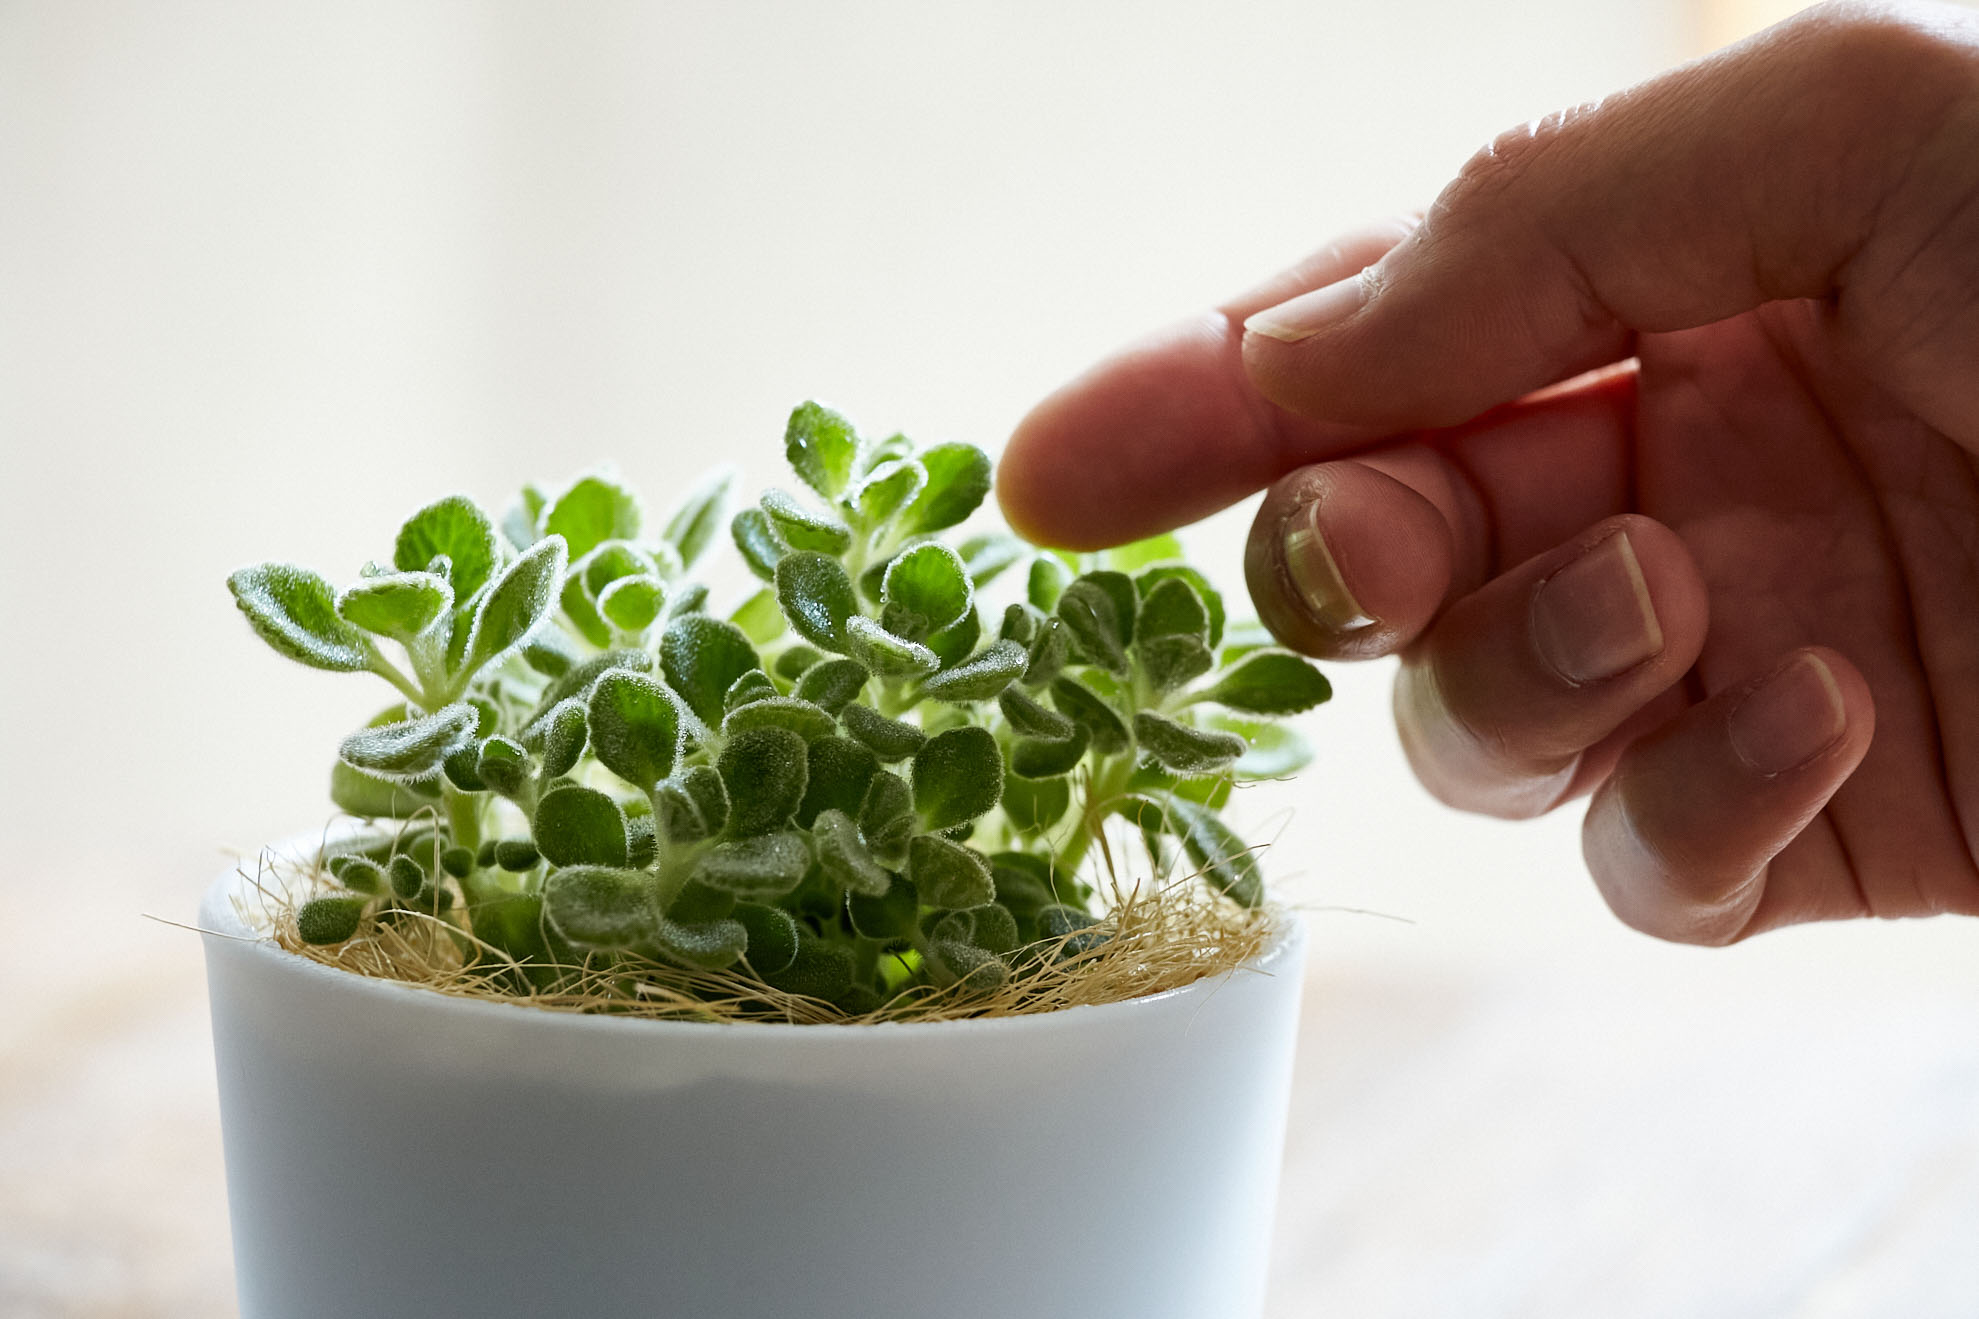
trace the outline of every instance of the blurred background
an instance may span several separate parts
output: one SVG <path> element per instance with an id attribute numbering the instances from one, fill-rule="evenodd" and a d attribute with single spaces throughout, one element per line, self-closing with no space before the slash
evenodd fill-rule
<path id="1" fill-rule="evenodd" d="M 224 1317 L 234 1305 L 198 938 L 179 928 L 228 853 L 321 824 L 330 749 L 380 702 L 374 679 L 309 672 L 272 657 L 235 615 L 222 579 L 245 561 L 288 558 L 347 581 L 420 502 L 458 488 L 495 504 L 609 458 L 659 506 L 712 461 L 738 461 L 757 485 L 776 479 L 783 416 L 802 397 L 826 398 L 870 429 L 996 445 L 1033 401 L 1124 339 L 1232 293 L 1359 221 L 1423 203 L 1494 131 L 1626 84 L 1772 22 L 1791 6 L 1706 0 L 1329 3 L 776 4 L 0 3 L 0 886 L 14 933 L 0 962 L 0 1315 Z M 1515 827 L 1453 815 L 1413 784 L 1387 724 L 1388 664 L 1331 668 L 1339 696 L 1307 722 L 1320 760 L 1297 785 L 1256 789 L 1238 807 L 1285 893 L 1311 908 L 1316 942 L 1272 1283 L 1272 1315 L 1969 1315 L 1979 1308 L 1979 1049 L 1969 922 L 1789 930 L 1719 953 L 1656 945 L 1611 920 L 1582 873 L 1577 814 Z M 1190 546 L 1234 590 L 1247 507 L 1188 532 Z"/>

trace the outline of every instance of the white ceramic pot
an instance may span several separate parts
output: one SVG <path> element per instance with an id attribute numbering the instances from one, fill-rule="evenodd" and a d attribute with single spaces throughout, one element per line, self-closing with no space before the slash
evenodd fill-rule
<path id="1" fill-rule="evenodd" d="M 1288 1096 L 1305 939 L 1293 920 L 1253 965 L 1143 1000 L 1008 1019 L 853 1027 L 678 1023 L 570 1015 L 458 998 L 329 969 L 256 939 L 235 908 L 245 883 L 233 874 L 213 885 L 202 906 L 241 1315 L 246 1319 L 336 1319 L 693 1316 L 703 1319 L 1108 1319 L 1242 1319 L 1260 1312 Z"/>

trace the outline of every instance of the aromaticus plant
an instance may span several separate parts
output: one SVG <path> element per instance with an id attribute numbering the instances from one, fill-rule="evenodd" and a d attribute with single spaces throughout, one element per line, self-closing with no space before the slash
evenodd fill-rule
<path id="1" fill-rule="evenodd" d="M 1256 858 L 1217 815 L 1235 778 L 1284 774 L 1304 762 L 1303 744 L 1276 720 L 1327 699 L 1329 684 L 1307 661 L 1226 626 L 1222 597 L 1165 536 L 1093 559 L 1035 551 L 1001 532 L 944 543 L 990 492 L 990 460 L 974 446 L 862 440 L 836 412 L 806 402 L 788 420 L 785 454 L 815 502 L 773 489 L 729 523 L 736 549 L 763 586 L 724 619 L 689 575 L 717 539 L 733 480 L 719 474 L 682 502 L 655 535 L 634 495 L 608 474 L 588 473 L 552 498 L 529 486 L 499 527 L 470 499 L 452 495 L 417 511 L 401 528 L 389 565 L 372 564 L 340 594 L 313 572 L 276 562 L 239 570 L 228 584 L 254 629 L 282 654 L 316 668 L 377 673 L 403 697 L 341 743 L 330 795 L 343 812 L 406 823 L 341 846 L 327 861 L 340 891 L 302 906 L 298 932 L 306 943 L 341 943 L 373 920 L 446 922 L 483 959 L 511 966 L 518 989 L 553 985 L 574 966 L 730 968 L 775 988 L 863 1012 L 912 985 L 998 986 L 1027 957 L 1059 954 L 1094 922 L 1095 888 L 1082 863 L 1114 817 L 1142 839 L 1154 875 L 1185 861 L 1217 890 L 1248 906 L 1263 898 Z M 1024 563 L 1011 602 L 989 615 L 981 588 Z"/>

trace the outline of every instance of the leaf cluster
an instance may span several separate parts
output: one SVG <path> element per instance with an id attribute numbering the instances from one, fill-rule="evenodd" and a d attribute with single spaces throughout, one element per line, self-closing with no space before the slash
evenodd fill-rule
<path id="1" fill-rule="evenodd" d="M 377 673 L 398 699 L 341 742 L 329 788 L 340 810 L 401 824 L 343 844 L 327 861 L 339 888 L 299 913 L 305 942 L 341 943 L 373 921 L 441 921 L 483 957 L 511 967 L 518 989 L 543 989 L 572 967 L 660 964 L 739 971 L 772 989 L 862 1012 L 922 985 L 994 990 L 1030 959 L 1076 952 L 1094 918 L 1093 852 L 1117 822 L 1159 873 L 1182 863 L 1241 905 L 1263 900 L 1256 858 L 1218 814 L 1236 781 L 1295 771 L 1307 752 L 1282 719 L 1328 699 L 1325 677 L 1251 627 L 1228 625 L 1223 597 L 1166 536 L 1092 557 L 1038 551 L 1001 532 L 956 536 L 991 491 L 991 462 L 974 446 L 863 438 L 834 410 L 806 402 L 789 416 L 784 449 L 800 490 L 773 489 L 730 516 L 734 476 L 717 472 L 657 521 L 610 471 L 587 472 L 554 494 L 526 486 L 499 524 L 463 495 L 437 500 L 406 520 L 390 555 L 340 591 L 307 569 L 271 562 L 235 572 L 228 584 L 253 629 L 283 655 L 317 668 Z M 724 615 L 694 578 L 724 528 L 758 587 Z"/>

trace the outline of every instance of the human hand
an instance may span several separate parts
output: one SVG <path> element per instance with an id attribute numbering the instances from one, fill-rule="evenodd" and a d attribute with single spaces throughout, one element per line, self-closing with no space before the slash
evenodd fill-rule
<path id="1" fill-rule="evenodd" d="M 1623 921 L 1666 939 L 1723 944 L 1793 921 L 1979 911 L 1979 20 L 1966 11 L 1823 8 L 1617 96 L 1520 127 L 1475 156 L 1426 214 L 1342 239 L 1243 298 L 1134 346 L 1046 399 L 1011 437 L 998 483 L 1012 525 L 1045 543 L 1096 548 L 1190 521 L 1268 484 L 1246 558 L 1258 612 L 1287 645 L 1342 660 L 1400 653 L 1395 720 L 1416 773 L 1443 802 L 1496 816 L 1531 817 L 1590 792 L 1583 847 L 1595 883 Z"/>

